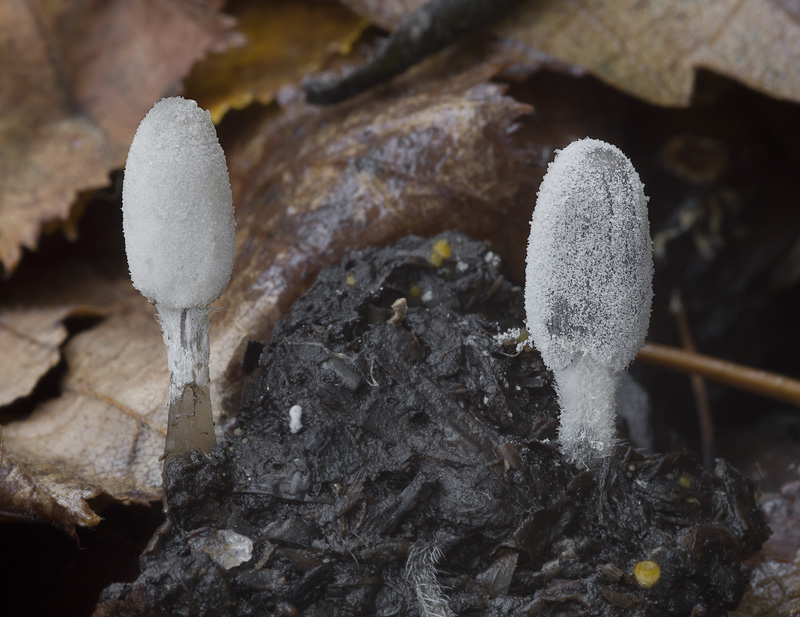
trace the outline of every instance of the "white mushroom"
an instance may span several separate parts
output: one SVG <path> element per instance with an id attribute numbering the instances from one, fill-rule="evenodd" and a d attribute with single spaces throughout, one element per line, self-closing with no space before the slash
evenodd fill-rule
<path id="1" fill-rule="evenodd" d="M 554 372 L 561 409 L 559 439 L 566 456 L 582 467 L 611 452 L 615 438 L 615 392 L 619 377 L 634 358 L 645 338 L 649 323 L 652 297 L 652 251 L 644 187 L 631 163 L 617 147 L 598 140 L 586 139 L 574 142 L 560 152 L 550 167 L 541 185 L 531 223 L 526 272 L 526 309 L 528 330 L 546 365 Z"/>
<path id="2" fill-rule="evenodd" d="M 225 158 L 209 113 L 199 108 L 195 101 L 177 97 L 164 99 L 157 103 L 140 123 L 128 154 L 123 185 L 123 226 L 129 268 L 134 287 L 156 305 L 167 350 L 167 361 L 171 375 L 169 390 L 169 419 L 165 453 L 168 457 L 194 448 L 209 452 L 215 442 L 209 387 L 209 306 L 226 288 L 232 270 L 234 245 L 234 223 L 232 197 Z"/>

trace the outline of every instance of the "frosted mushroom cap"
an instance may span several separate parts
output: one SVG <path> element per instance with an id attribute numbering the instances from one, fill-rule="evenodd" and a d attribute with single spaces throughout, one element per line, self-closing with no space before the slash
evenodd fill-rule
<path id="1" fill-rule="evenodd" d="M 580 356 L 590 355 L 613 371 L 621 371 L 631 362 L 644 341 L 649 324 L 652 296 L 652 251 L 644 187 L 630 161 L 617 147 L 598 140 L 584 139 L 572 143 L 557 154 L 540 187 L 536 207 L 532 216 L 527 261 L 525 298 L 528 330 L 545 363 L 553 370 L 563 369 Z"/>
<path id="2" fill-rule="evenodd" d="M 134 287 L 149 299 L 164 307 L 183 308 L 206 306 L 220 295 L 228 283 L 232 269 L 234 252 L 234 221 L 231 191 L 225 157 L 209 113 L 199 108 L 195 101 L 177 97 L 163 99 L 154 105 L 139 125 L 128 154 L 123 183 L 123 227 L 129 268 Z"/>

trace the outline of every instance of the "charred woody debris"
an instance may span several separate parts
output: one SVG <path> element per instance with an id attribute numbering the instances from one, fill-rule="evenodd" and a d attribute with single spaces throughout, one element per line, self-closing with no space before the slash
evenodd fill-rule
<path id="1" fill-rule="evenodd" d="M 458 616 L 723 616 L 742 598 L 746 577 L 740 561 L 757 551 L 769 534 L 746 479 L 721 459 L 710 474 L 689 451 L 646 457 L 621 444 L 594 468 L 582 471 L 566 461 L 556 447 L 558 410 L 550 376 L 535 351 L 503 347 L 494 336 L 524 322 L 522 291 L 503 278 L 500 259 L 485 246 L 451 232 L 434 239 L 406 238 L 393 247 L 354 252 L 338 267 L 327 269 L 275 329 L 250 377 L 236 425 L 208 457 L 195 451 L 176 457 L 166 472 L 168 519 L 142 559 L 139 580 L 109 587 L 95 615 L 279 615 L 308 617 L 418 615 L 426 589 Z"/>

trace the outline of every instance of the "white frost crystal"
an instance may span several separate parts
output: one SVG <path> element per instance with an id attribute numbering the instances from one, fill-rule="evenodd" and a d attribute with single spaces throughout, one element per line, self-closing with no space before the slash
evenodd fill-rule
<path id="1" fill-rule="evenodd" d="M 554 372 L 562 410 L 559 439 L 567 457 L 583 465 L 609 452 L 614 440 L 614 396 L 619 373 L 627 367 L 643 343 L 649 323 L 652 295 L 652 251 L 644 187 L 631 163 L 617 147 L 598 140 L 586 139 L 574 142 L 558 154 L 542 182 L 531 222 L 526 275 L 526 309 L 528 330 L 546 365 Z"/>
<path id="2" fill-rule="evenodd" d="M 131 145 L 126 165 L 123 186 L 123 226 L 129 267 L 134 286 L 146 297 L 163 307 L 178 308 L 206 306 L 219 296 L 228 283 L 233 266 L 234 228 L 232 198 L 225 158 L 209 113 L 199 108 L 195 101 L 178 97 L 164 99 L 155 105 L 141 122 Z"/>
<path id="3" fill-rule="evenodd" d="M 161 322 L 171 376 L 169 392 L 169 420 L 165 451 L 168 456 L 194 448 L 209 452 L 215 442 L 209 391 L 209 306 L 224 290 L 231 275 L 234 253 L 234 223 L 232 197 L 225 158 L 209 113 L 199 108 L 195 101 L 178 97 L 164 99 L 154 105 L 140 124 L 129 150 L 123 185 L 123 229 L 132 284 L 146 297 L 156 304 Z"/>

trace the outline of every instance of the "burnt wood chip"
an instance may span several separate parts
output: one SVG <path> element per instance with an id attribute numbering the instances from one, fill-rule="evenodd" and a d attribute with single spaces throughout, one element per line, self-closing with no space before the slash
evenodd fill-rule
<path id="1" fill-rule="evenodd" d="M 434 239 L 406 238 L 393 247 L 354 252 L 339 267 L 327 269 L 277 326 L 251 370 L 236 424 L 208 457 L 193 451 L 171 461 L 166 474 L 168 522 L 150 553 L 142 557 L 139 579 L 107 588 L 96 615 L 259 615 L 338 616 L 419 615 L 417 600 L 404 570 L 410 547 L 420 541 L 443 552 L 436 573 L 456 615 L 482 617 L 521 615 L 659 616 L 724 615 L 740 600 L 746 582 L 740 562 L 758 549 L 769 533 L 745 478 L 721 459 L 712 472 L 704 471 L 694 454 L 684 451 L 646 457 L 621 444 L 595 469 L 581 471 L 564 462 L 556 445 L 557 405 L 550 377 L 535 350 L 517 353 L 495 341 L 494 334 L 523 323 L 522 291 L 504 278 L 501 262 L 486 246 L 449 232 L 437 238 L 448 242 L 452 257 L 431 261 Z M 252 557 L 227 570 L 198 540 L 229 529 L 253 541 Z M 652 586 L 643 586 L 633 574 L 639 562 L 655 562 L 661 574 Z M 406 298 L 405 317 L 393 324 L 386 319 L 398 298 Z M 290 425 L 289 409 L 301 406 L 300 425 Z"/>

